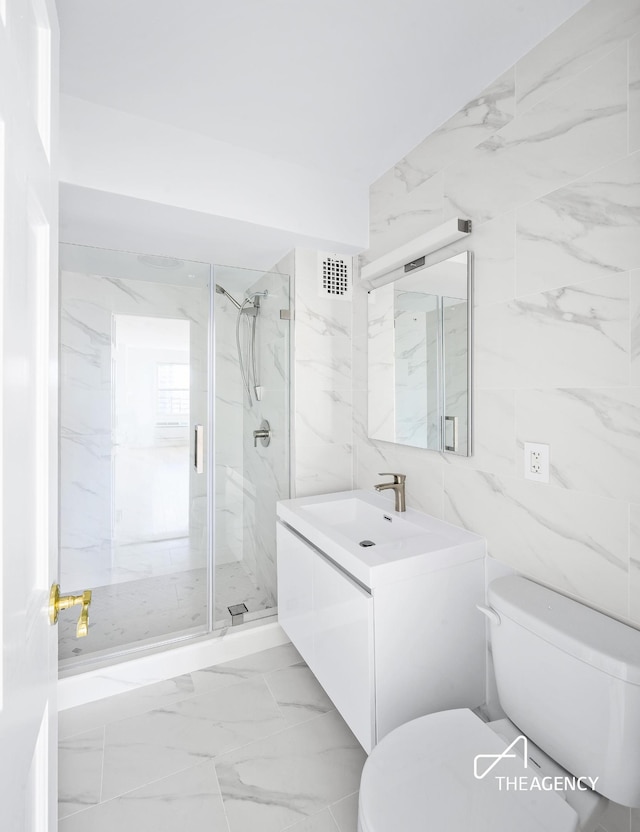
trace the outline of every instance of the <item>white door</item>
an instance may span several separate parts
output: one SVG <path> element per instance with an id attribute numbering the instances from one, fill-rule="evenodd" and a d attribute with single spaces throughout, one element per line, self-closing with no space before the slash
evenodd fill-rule
<path id="1" fill-rule="evenodd" d="M 55 831 L 56 754 L 55 685 L 57 674 L 56 630 L 47 623 L 48 592 L 57 568 L 56 487 L 56 414 L 57 192 L 51 165 L 52 116 L 57 105 L 58 32 L 53 0 L 0 0 L 0 352 L 2 383 L 0 390 L 0 458 L 2 474 L 0 485 L 0 625 L 2 647 L 0 673 L 0 827 L 7 832 Z"/>

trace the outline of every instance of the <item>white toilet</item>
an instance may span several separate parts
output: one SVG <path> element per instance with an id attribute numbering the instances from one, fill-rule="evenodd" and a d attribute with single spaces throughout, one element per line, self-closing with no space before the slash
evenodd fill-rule
<path id="1" fill-rule="evenodd" d="M 363 769 L 359 803 L 358 832 L 546 832 L 592 832 L 609 799 L 627 806 L 640 806 L 640 632 L 524 578 L 513 576 L 493 581 L 488 592 L 493 657 L 499 699 L 508 719 L 487 723 L 468 709 L 445 711 L 418 718 L 389 733 L 373 750 Z"/>

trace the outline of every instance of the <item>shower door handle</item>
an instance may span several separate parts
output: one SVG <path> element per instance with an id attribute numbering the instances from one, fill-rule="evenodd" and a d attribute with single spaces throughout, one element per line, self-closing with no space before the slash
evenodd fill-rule
<path id="1" fill-rule="evenodd" d="M 194 469 L 196 473 L 200 474 L 204 472 L 204 457 L 203 453 L 204 449 L 204 426 L 198 423 L 194 428 Z"/>
<path id="2" fill-rule="evenodd" d="M 458 448 L 458 416 L 445 416 L 444 420 L 445 428 L 444 448 L 446 451 L 457 452 Z M 446 430 L 447 422 L 452 422 L 452 444 L 448 445 L 446 441 Z"/>

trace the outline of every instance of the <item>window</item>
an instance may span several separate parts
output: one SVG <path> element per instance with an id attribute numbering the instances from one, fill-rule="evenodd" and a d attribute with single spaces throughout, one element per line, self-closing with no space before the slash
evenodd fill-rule
<path id="1" fill-rule="evenodd" d="M 189 416 L 189 373 L 190 369 L 188 364 L 164 364 L 157 364 L 157 415 L 163 417 Z"/>

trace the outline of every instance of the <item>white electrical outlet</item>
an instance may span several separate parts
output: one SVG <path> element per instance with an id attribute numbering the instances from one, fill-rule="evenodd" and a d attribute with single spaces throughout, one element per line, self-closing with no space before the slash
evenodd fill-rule
<path id="1" fill-rule="evenodd" d="M 549 445 L 536 443 L 530 443 L 524 442 L 524 477 L 534 481 L 548 483 L 549 481 L 549 467 L 550 449 Z"/>

